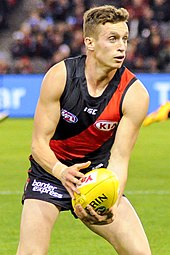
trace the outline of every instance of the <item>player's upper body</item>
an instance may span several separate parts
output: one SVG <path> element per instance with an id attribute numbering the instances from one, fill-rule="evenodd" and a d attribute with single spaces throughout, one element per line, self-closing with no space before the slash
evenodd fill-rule
<path id="1" fill-rule="evenodd" d="M 83 175 L 79 170 L 90 167 L 97 167 L 100 163 L 117 173 L 121 183 L 120 197 L 124 190 L 127 178 L 129 158 L 134 145 L 141 125 L 148 111 L 149 96 L 141 82 L 128 70 L 123 65 L 127 48 L 128 32 L 128 28 L 127 24 L 128 14 L 125 9 L 117 9 L 112 6 L 102 6 L 88 10 L 84 16 L 84 40 L 86 48 L 86 56 L 81 56 L 76 58 L 64 60 L 54 66 L 48 71 L 43 80 L 40 96 L 35 114 L 32 147 L 32 156 L 44 169 L 52 174 L 61 181 L 72 197 L 74 191 L 78 191 L 75 185 L 81 183 L 77 177 L 82 177 Z"/>
<path id="2" fill-rule="evenodd" d="M 107 167 L 107 166 L 110 155 L 110 150 L 112 146 L 118 125 L 123 114 L 122 111 L 122 103 L 125 95 L 129 87 L 137 80 L 134 74 L 131 73 L 128 69 L 123 66 L 118 70 L 109 83 L 107 87 L 100 96 L 94 97 L 89 94 L 87 87 L 87 82 L 84 71 L 85 67 L 86 55 L 75 57 L 64 60 L 65 67 L 67 72 L 67 79 L 65 87 L 60 100 L 60 110 L 61 112 L 59 121 L 54 134 L 50 141 L 50 147 L 60 161 L 69 166 L 77 163 L 81 163 L 90 160 L 91 164 L 88 168 Z"/>

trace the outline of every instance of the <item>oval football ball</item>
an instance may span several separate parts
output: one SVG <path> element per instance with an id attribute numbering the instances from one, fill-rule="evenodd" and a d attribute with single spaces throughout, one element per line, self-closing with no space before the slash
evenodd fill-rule
<path id="1" fill-rule="evenodd" d="M 119 191 L 119 181 L 117 175 L 110 170 L 109 170 L 105 168 L 99 168 L 86 173 L 85 175 L 81 180 L 81 185 L 77 188 L 80 190 L 80 194 L 75 193 L 74 195 L 75 197 L 72 201 L 73 208 L 74 208 L 76 204 L 81 204 L 84 209 L 86 209 L 87 205 L 88 205 L 92 206 L 95 211 L 101 214 L 102 214 L 115 204 L 116 201 L 118 197 Z"/>

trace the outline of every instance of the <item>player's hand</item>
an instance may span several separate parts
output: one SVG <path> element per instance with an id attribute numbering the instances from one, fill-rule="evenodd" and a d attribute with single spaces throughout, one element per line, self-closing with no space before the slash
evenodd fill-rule
<path id="1" fill-rule="evenodd" d="M 110 210 L 113 216 L 112 215 L 113 222 L 115 219 L 117 214 L 117 210 L 118 206 L 116 202 L 113 207 L 110 208 Z"/>
<path id="2" fill-rule="evenodd" d="M 80 190 L 76 187 L 82 184 L 81 183 L 80 178 L 84 177 L 84 174 L 78 171 L 80 171 L 80 170 L 88 167 L 91 163 L 89 160 L 88 162 L 84 163 L 74 164 L 73 166 L 67 167 L 61 172 L 60 180 L 65 188 L 66 188 L 69 193 L 72 199 L 73 197 L 74 199 L 74 192 L 77 192 L 75 193 L 80 194 Z"/>
<path id="3" fill-rule="evenodd" d="M 114 221 L 114 219 L 112 209 L 110 209 L 106 212 L 104 214 L 100 214 L 94 211 L 94 210 L 89 204 L 85 210 L 80 204 L 77 204 L 74 209 L 74 211 L 80 220 L 86 224 L 95 225 L 104 225 L 109 224 Z"/>

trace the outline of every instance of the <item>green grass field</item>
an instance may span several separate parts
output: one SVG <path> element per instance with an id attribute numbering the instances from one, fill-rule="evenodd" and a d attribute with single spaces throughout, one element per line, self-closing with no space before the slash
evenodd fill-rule
<path id="1" fill-rule="evenodd" d="M 153 255 L 170 255 L 170 219 L 170 147 L 170 121 L 160 122 L 147 127 L 142 128 L 136 145 L 133 151 L 129 169 L 129 177 L 125 193 L 136 209 L 144 225 L 147 235 L 149 239 Z M 20 201 L 24 183 L 27 176 L 27 170 L 29 163 L 27 159 L 30 153 L 30 145 L 33 119 L 8 119 L 0 123 L 0 255 L 15 255 L 19 236 L 19 230 L 20 216 L 22 208 Z M 75 254 L 84 255 L 88 254 L 93 255 L 112 254 L 116 254 L 110 245 L 99 237 L 89 231 L 79 220 L 75 220 L 73 216 L 68 212 L 64 212 L 60 216 L 58 223 L 54 228 L 50 246 L 49 255 L 71 255 Z"/>

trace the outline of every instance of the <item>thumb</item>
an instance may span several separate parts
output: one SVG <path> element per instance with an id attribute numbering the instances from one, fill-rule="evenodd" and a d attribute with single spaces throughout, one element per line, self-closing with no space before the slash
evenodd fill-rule
<path id="1" fill-rule="evenodd" d="M 91 163 L 91 161 L 86 161 L 88 162 L 77 164 L 75 165 L 77 165 L 77 169 L 78 171 L 82 169 L 87 168 Z"/>

